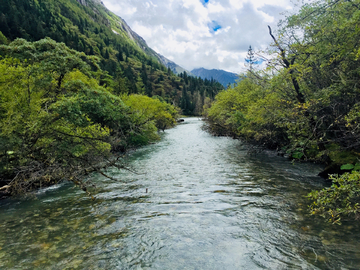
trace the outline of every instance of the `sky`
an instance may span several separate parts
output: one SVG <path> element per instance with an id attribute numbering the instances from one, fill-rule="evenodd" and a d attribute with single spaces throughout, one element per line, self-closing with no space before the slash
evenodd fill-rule
<path id="1" fill-rule="evenodd" d="M 289 0 L 257 0 L 253 1 L 239 0 L 103 0 L 104 5 L 110 10 L 125 20 L 132 30 L 144 38 L 149 46 L 157 52 L 184 68 L 190 71 L 195 68 L 218 69 L 239 73 L 246 70 L 245 60 L 250 44 L 256 52 L 267 48 L 272 41 L 268 31 L 267 25 L 271 26 L 273 30 L 276 30 L 279 19 L 294 11 L 294 4 Z"/>

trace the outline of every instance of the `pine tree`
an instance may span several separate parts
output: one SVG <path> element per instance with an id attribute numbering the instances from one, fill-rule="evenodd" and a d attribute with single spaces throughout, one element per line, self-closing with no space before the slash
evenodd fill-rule
<path id="1" fill-rule="evenodd" d="M 110 55 L 109 54 L 108 48 L 107 50 L 106 48 L 104 58 L 107 59 L 109 59 Z"/>
<path id="2" fill-rule="evenodd" d="M 253 68 L 253 64 L 255 59 L 254 53 L 250 44 L 248 51 L 247 58 L 245 58 L 245 61 L 248 63 L 249 69 L 251 72 Z"/>

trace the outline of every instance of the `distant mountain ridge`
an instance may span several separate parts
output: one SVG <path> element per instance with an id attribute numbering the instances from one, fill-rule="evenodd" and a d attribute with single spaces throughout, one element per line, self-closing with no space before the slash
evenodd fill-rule
<path id="1" fill-rule="evenodd" d="M 207 79 L 209 80 L 212 78 L 220 83 L 226 88 L 230 84 L 228 83 L 232 84 L 236 83 L 239 78 L 237 74 L 235 73 L 228 72 L 223 70 L 215 69 L 210 70 L 203 68 L 199 68 L 197 69 L 192 69 L 191 73 L 203 79 Z"/>
<path id="2" fill-rule="evenodd" d="M 190 76 L 194 76 L 194 74 L 178 65 L 174 62 L 161 55 L 157 53 L 157 58 L 160 62 L 171 70 L 174 74 L 178 75 L 181 73 L 185 72 Z"/>

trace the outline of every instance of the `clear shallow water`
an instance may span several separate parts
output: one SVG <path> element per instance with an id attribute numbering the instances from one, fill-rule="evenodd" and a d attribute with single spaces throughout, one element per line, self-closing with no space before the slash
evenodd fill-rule
<path id="1" fill-rule="evenodd" d="M 117 182 L 93 175 L 93 181 L 97 183 L 96 200 L 92 202 L 83 192 L 69 184 L 65 184 L 38 191 L 37 198 L 18 201 L 13 199 L 0 202 L 0 269 L 360 269 L 360 252 L 358 248 L 360 237 L 360 227 L 357 222 L 347 223 L 342 226 L 328 225 L 324 220 L 307 215 L 307 200 L 303 197 L 313 188 L 322 188 L 322 180 L 315 176 L 321 168 L 311 164 L 292 164 L 287 160 L 269 153 L 262 153 L 255 156 L 248 155 L 246 147 L 240 142 L 229 138 L 213 137 L 200 129 L 201 123 L 198 119 L 190 118 L 185 123 L 165 133 L 161 142 L 148 146 L 130 154 L 127 161 L 137 174 L 126 171 L 113 171 L 109 173 L 121 180 Z"/>

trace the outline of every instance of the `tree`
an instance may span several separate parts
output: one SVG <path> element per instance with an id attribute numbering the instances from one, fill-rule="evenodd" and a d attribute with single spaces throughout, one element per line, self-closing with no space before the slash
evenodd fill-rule
<path id="1" fill-rule="evenodd" d="M 279 43 L 272 33 L 271 27 L 269 25 L 268 27 L 270 36 L 271 36 L 273 40 L 275 45 L 278 49 L 279 50 L 280 58 L 284 67 L 288 70 L 294 89 L 296 93 L 296 97 L 299 103 L 305 103 L 305 97 L 301 91 L 300 90 L 300 86 L 297 78 L 295 72 L 296 74 L 296 69 L 294 68 L 294 64 L 296 60 L 296 56 L 297 55 L 293 54 L 287 56 L 285 50 Z"/>
<path id="2" fill-rule="evenodd" d="M 190 98 L 187 92 L 187 90 L 186 86 L 183 86 L 181 99 L 180 103 L 180 107 L 183 111 L 184 114 L 187 115 L 191 113 L 190 109 L 191 104 L 190 103 Z"/>
<path id="3" fill-rule="evenodd" d="M 45 64 L 40 66 L 45 70 L 52 73 L 56 78 L 55 95 L 60 94 L 63 80 L 66 74 L 70 72 L 74 69 L 78 69 L 87 74 L 90 75 L 92 69 L 99 69 L 98 62 L 98 58 L 93 56 L 87 56 L 83 53 L 70 49 L 63 43 L 58 43 L 47 37 L 46 39 L 31 43 L 23 39 L 18 39 L 6 46 L 4 45 L 0 45 L 0 54 L 23 60 L 27 60 L 26 63 L 31 64 L 38 63 L 44 61 Z"/>
<path id="4" fill-rule="evenodd" d="M 129 96 L 123 97 L 124 103 L 136 112 L 140 116 L 139 120 L 145 123 L 149 123 L 149 121 L 153 121 L 153 122 L 158 129 L 164 130 L 167 128 L 173 127 L 176 123 L 175 119 L 177 118 L 178 114 L 178 110 L 174 106 L 169 104 L 164 101 L 161 101 L 161 97 L 155 97 L 151 98 L 146 96 L 136 95 L 131 95 Z"/>
<path id="5" fill-rule="evenodd" d="M 136 93 L 143 94 L 144 94 L 145 90 L 145 87 L 143 82 L 141 78 L 142 77 L 138 77 L 137 79 L 136 86 L 137 90 Z"/>
<path id="6" fill-rule="evenodd" d="M 310 210 L 313 215 L 317 214 L 322 216 L 330 222 L 337 224 L 341 224 L 341 221 L 349 216 L 356 219 L 360 218 L 360 211 L 359 207 L 360 197 L 359 193 L 360 173 L 357 169 L 350 173 L 346 173 L 340 176 L 330 176 L 333 183 L 331 187 L 323 189 L 319 191 L 312 191 L 308 196 L 313 202 L 310 206 Z"/>
<path id="7" fill-rule="evenodd" d="M 52 86 L 52 81 L 46 78 L 51 76 L 52 72 L 44 73 L 44 68 L 41 64 L 23 65 L 17 60 L 9 58 L 1 61 L 0 68 L 3 75 L 0 91 L 0 105 L 3 110 L 0 125 L 0 141 L 2 146 L 0 159 L 2 178 L 0 182 L 6 182 L 10 187 L 12 193 L 25 192 L 35 187 L 42 186 L 57 182 L 64 178 L 76 183 L 86 190 L 84 183 L 79 179 L 79 175 L 87 171 L 97 170 L 101 167 L 95 164 L 110 155 L 111 145 L 105 141 L 109 134 L 109 130 L 101 127 L 99 123 L 94 123 L 79 112 L 73 111 L 78 107 L 70 107 L 66 108 L 61 106 L 66 100 L 59 96 L 55 99 L 49 100 L 47 96 Z M 64 79 L 70 93 L 74 88 L 69 86 L 68 75 Z"/>
<path id="8" fill-rule="evenodd" d="M 109 52 L 107 48 L 105 51 L 104 57 L 105 59 L 109 59 L 109 56 L 110 58 Z"/>
<path id="9" fill-rule="evenodd" d="M 248 63 L 249 67 L 249 68 L 250 73 L 253 69 L 253 66 L 256 60 L 254 54 L 253 50 L 252 49 L 251 45 L 250 44 L 248 51 L 247 58 L 244 60 Z"/>
<path id="10" fill-rule="evenodd" d="M 7 39 L 0 30 L 0 45 L 3 44 L 8 44 L 8 40 Z"/>

